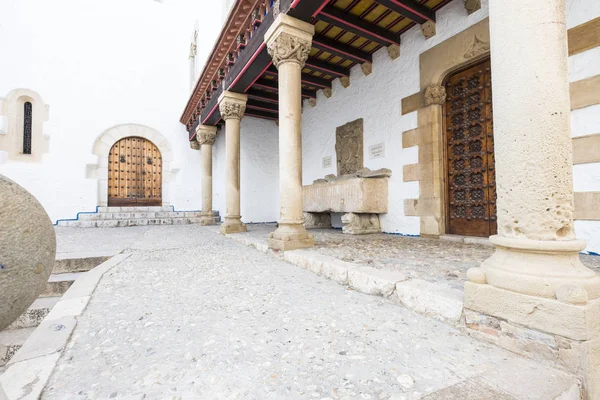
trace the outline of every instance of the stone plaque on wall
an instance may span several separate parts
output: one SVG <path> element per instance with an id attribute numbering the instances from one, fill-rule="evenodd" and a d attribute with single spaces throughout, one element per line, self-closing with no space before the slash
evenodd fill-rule
<path id="1" fill-rule="evenodd" d="M 337 168 L 338 176 L 350 174 L 354 174 L 363 168 L 363 119 L 361 118 L 341 126 L 336 129 L 336 142 L 335 146 L 337 159 Z"/>
<path id="2" fill-rule="evenodd" d="M 385 156 L 385 143 L 378 143 L 380 144 L 373 145 L 369 147 L 370 160 L 371 159 L 384 158 Z"/>
<path id="3" fill-rule="evenodd" d="M 332 157 L 330 156 L 326 156 L 328 157 L 323 157 L 322 162 L 322 168 L 324 169 L 333 167 L 332 166 Z"/>

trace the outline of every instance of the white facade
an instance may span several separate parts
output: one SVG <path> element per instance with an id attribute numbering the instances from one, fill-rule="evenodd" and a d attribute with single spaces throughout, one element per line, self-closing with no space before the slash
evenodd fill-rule
<path id="1" fill-rule="evenodd" d="M 210 15 L 227 15 L 233 1 L 207 2 L 191 0 L 167 0 L 161 3 L 147 0 L 88 2 L 65 0 L 54 2 L 39 0 L 2 1 L 0 18 L 0 73 L 0 98 L 19 87 L 37 92 L 49 107 L 49 119 L 42 132 L 49 137 L 49 150 L 39 162 L 12 161 L 0 155 L 0 172 L 27 188 L 41 201 L 53 221 L 74 218 L 78 212 L 95 210 L 101 196 L 97 178 L 89 170 L 100 163 L 94 152 L 94 145 L 104 132 L 117 125 L 136 124 L 154 129 L 167 140 L 173 155 L 170 167 L 173 174 L 168 201 L 178 210 L 197 210 L 201 209 L 200 152 L 189 149 L 187 133 L 179 120 L 189 95 L 189 66 L 190 38 L 196 19 L 200 18 L 197 57 L 201 66 L 221 29 L 220 21 Z M 364 164 L 371 169 L 388 168 L 393 171 L 389 184 L 389 212 L 380 219 L 384 232 L 413 235 L 419 235 L 419 217 L 405 216 L 403 199 L 419 198 L 419 183 L 403 181 L 403 166 L 418 162 L 417 147 L 402 149 L 402 133 L 418 126 L 416 112 L 402 116 L 401 100 L 419 91 L 419 58 L 421 54 L 488 16 L 488 0 L 482 0 L 482 9 L 468 16 L 462 1 L 456 0 L 437 12 L 437 35 L 426 41 L 417 25 L 403 35 L 400 58 L 392 61 L 384 48 L 373 55 L 373 73 L 366 77 L 358 65 L 351 72 L 351 85 L 344 89 L 337 79 L 333 84 L 333 97 L 327 98 L 319 91 L 316 108 L 303 104 L 303 179 L 305 185 L 336 171 L 335 146 L 335 128 L 358 118 L 364 118 Z M 244 116 L 241 126 L 241 214 L 244 222 L 272 222 L 279 218 L 278 127 L 274 122 Z M 214 146 L 213 157 L 214 208 L 225 215 L 225 171 L 224 136 L 220 130 Z M 575 81 L 600 74 L 600 47 L 570 57 L 570 80 Z M 572 112 L 573 137 L 600 132 L 600 106 L 592 106 Z M 600 2 L 593 0 L 568 0 L 568 28 L 573 27 L 600 16 Z M 600 163 L 574 166 L 575 192 L 600 191 Z M 600 221 L 576 221 L 577 236 L 590 242 L 587 251 L 600 252 Z M 380 144 L 385 147 L 385 157 L 370 159 L 369 147 Z M 323 168 L 323 157 L 332 157 L 331 168 Z"/>
<path id="2" fill-rule="evenodd" d="M 0 97 L 5 97 L 13 90 L 23 88 L 37 93 L 49 107 L 49 117 L 43 128 L 43 134 L 49 138 L 49 150 L 39 162 L 13 161 L 0 154 L 0 173 L 16 181 L 34 194 L 44 206 L 53 221 L 75 218 L 78 212 L 95 210 L 99 203 L 98 181 L 90 170 L 101 161 L 93 152 L 96 141 L 104 132 L 117 125 L 135 124 L 151 128 L 167 140 L 174 157 L 170 167 L 175 172 L 170 186 L 169 203 L 179 210 L 199 210 L 201 206 L 200 167 L 200 153 L 190 150 L 185 129 L 178 121 L 190 93 L 188 67 L 190 39 L 196 16 L 207 16 L 199 27 L 198 54 L 202 61 L 206 58 L 220 30 L 220 22 L 207 17 L 221 14 L 220 4 L 187 0 L 167 0 L 161 3 L 148 0 L 85 2 L 74 0 L 46 1 L 40 0 L 0 1 Z M 0 118 L 0 129 L 6 133 L 6 118 Z"/>

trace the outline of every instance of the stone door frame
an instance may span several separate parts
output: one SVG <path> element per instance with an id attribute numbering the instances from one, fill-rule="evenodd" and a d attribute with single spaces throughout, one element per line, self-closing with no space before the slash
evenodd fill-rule
<path id="1" fill-rule="evenodd" d="M 489 32 L 489 19 L 484 19 L 420 55 L 420 91 L 402 100 L 402 114 L 417 111 L 418 128 L 403 132 L 403 148 L 418 146 L 418 163 L 403 166 L 403 178 L 404 182 L 419 181 L 419 199 L 405 199 L 404 205 L 405 215 L 420 217 L 420 236 L 438 237 L 447 233 L 446 178 L 447 174 L 445 140 L 445 122 L 443 116 L 443 108 L 446 98 L 444 83 L 449 76 L 458 71 L 490 57 Z"/>
<path id="2" fill-rule="evenodd" d="M 97 158 L 97 164 L 86 165 L 86 177 L 90 179 L 96 179 L 98 182 L 98 206 L 105 207 L 108 205 L 108 158 L 110 150 L 115 143 L 124 138 L 134 136 L 146 139 L 154 144 L 160 150 L 162 157 L 163 178 L 162 187 L 162 206 L 168 206 L 171 202 L 171 198 L 170 187 L 180 169 L 174 168 L 174 159 L 172 150 L 170 145 L 168 139 L 155 129 L 139 124 L 123 124 L 111 127 L 98 136 L 92 148 L 92 152 Z"/>

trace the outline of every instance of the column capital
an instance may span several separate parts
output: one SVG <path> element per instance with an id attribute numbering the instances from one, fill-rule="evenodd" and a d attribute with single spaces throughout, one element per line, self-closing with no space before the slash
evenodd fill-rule
<path id="1" fill-rule="evenodd" d="M 199 150 L 200 148 L 200 144 L 195 140 L 191 140 L 189 143 L 191 149 L 195 150 Z"/>
<path id="2" fill-rule="evenodd" d="M 215 126 L 199 125 L 196 130 L 196 140 L 200 145 L 204 144 L 209 145 L 213 145 L 215 141 L 217 132 L 217 127 Z"/>
<path id="3" fill-rule="evenodd" d="M 219 107 L 221 115 L 223 120 L 234 119 L 241 119 L 245 112 L 247 99 L 246 95 L 228 91 L 224 91 L 219 98 Z"/>
<path id="4" fill-rule="evenodd" d="M 267 46 L 268 52 L 271 56 L 276 67 L 285 62 L 295 62 L 303 67 L 310 52 L 312 45 L 312 40 L 315 30 L 313 25 L 289 16 L 285 14 L 279 14 L 278 16 L 265 35 L 264 39 Z"/>
<path id="5" fill-rule="evenodd" d="M 425 101 L 426 105 L 444 105 L 446 101 L 447 96 L 445 87 L 433 85 L 428 87 L 425 92 Z"/>

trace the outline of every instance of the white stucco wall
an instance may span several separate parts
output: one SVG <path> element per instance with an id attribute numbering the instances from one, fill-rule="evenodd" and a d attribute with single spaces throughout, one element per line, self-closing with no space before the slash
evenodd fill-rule
<path id="1" fill-rule="evenodd" d="M 569 65 L 570 81 L 574 82 L 600 74 L 600 46 L 569 57 Z M 600 104 L 572 111 L 571 117 L 573 137 L 600 133 Z M 568 10 L 567 27 L 572 28 L 600 16 L 600 2 L 593 0 L 567 0 L 567 6 Z M 600 163 L 575 165 L 573 172 L 574 190 L 578 192 L 600 191 Z M 578 239 L 585 239 L 588 243 L 587 251 L 600 253 L 600 221 L 575 221 L 575 228 Z"/>
<path id="2" fill-rule="evenodd" d="M 401 99 L 419 91 L 419 55 L 488 16 L 488 0 L 483 0 L 481 10 L 469 16 L 465 10 L 462 1 L 457 0 L 437 12 L 437 35 L 426 41 L 417 25 L 402 35 L 401 56 L 396 60 L 391 60 L 384 48 L 373 56 L 373 73 L 365 77 L 358 65 L 351 70 L 351 87 L 344 89 L 336 79 L 333 85 L 333 96 L 328 99 L 319 91 L 316 108 L 311 108 L 306 101 L 303 116 L 303 179 L 305 185 L 328 174 L 336 174 L 335 135 L 336 127 L 359 118 L 364 118 L 364 165 L 372 169 L 388 168 L 394 171 L 389 183 L 389 212 L 380 219 L 384 232 L 419 235 L 419 218 L 404 216 L 403 199 L 418 198 L 419 192 L 418 182 L 403 182 L 403 166 L 418 162 L 418 148 L 402 149 L 402 132 L 417 127 L 416 112 L 401 116 Z M 600 74 L 600 47 L 572 57 L 570 61 L 571 82 Z M 600 2 L 593 0 L 567 0 L 569 28 L 600 16 Z M 574 136 L 600 132 L 600 106 L 594 106 L 574 111 L 572 118 Z M 600 191 L 600 163 L 574 166 L 574 186 L 576 191 Z M 600 252 L 600 221 L 576 221 L 576 227 L 579 238 L 589 241 L 588 251 Z M 385 142 L 385 158 L 369 160 L 369 146 Z M 332 156 L 331 168 L 322 168 L 322 158 Z"/>
<path id="3" fill-rule="evenodd" d="M 388 214 L 381 216 L 382 228 L 385 232 L 418 235 L 420 228 L 419 217 L 408 217 L 404 215 L 403 199 L 420 197 L 418 182 L 403 182 L 403 165 L 418 163 L 418 147 L 402 149 L 402 132 L 417 128 L 417 112 L 401 115 L 401 99 L 419 91 L 419 55 L 488 16 L 487 0 L 482 0 L 482 9 L 469 16 L 466 11 L 462 1 L 455 1 L 437 12 L 437 35 L 426 41 L 417 25 L 402 35 L 400 58 L 392 60 L 384 47 L 373 55 L 373 73 L 365 77 L 359 65 L 352 69 L 350 78 L 351 86 L 344 89 L 338 80 L 334 81 L 332 97 L 328 99 L 319 91 L 316 108 L 312 108 L 305 102 L 303 117 L 303 179 L 305 185 L 328 174 L 336 174 L 335 136 L 337 127 L 359 118 L 364 118 L 364 166 L 372 169 L 387 168 L 393 170 L 389 183 L 389 201 Z M 385 142 L 385 158 L 369 159 L 369 146 Z M 332 156 L 332 168 L 322 169 L 322 157 Z"/>
<path id="4" fill-rule="evenodd" d="M 243 117 L 240 128 L 240 194 L 242 222 L 249 223 L 273 222 L 279 220 L 279 169 L 278 126 L 272 121 L 248 117 Z M 213 194 L 214 208 L 220 210 L 222 218 L 226 213 L 225 172 L 225 134 L 224 126 L 219 131 L 213 149 Z"/>
<path id="5" fill-rule="evenodd" d="M 49 151 L 40 163 L 6 162 L 0 165 L 0 172 L 22 185 L 39 199 L 53 220 L 74 218 L 79 211 L 93 211 L 98 203 L 97 180 L 86 179 L 86 165 L 98 162 L 92 151 L 95 139 L 112 126 L 132 123 L 150 126 L 167 138 L 174 155 L 175 164 L 180 170 L 171 189 L 171 203 L 179 210 L 201 209 L 200 152 L 190 150 L 185 129 L 178 121 L 189 95 L 188 61 L 190 38 L 196 17 L 221 14 L 220 2 L 200 2 L 192 0 L 166 0 L 161 3 L 149 0 L 108 0 L 98 1 L 60 0 L 54 1 L 36 0 L 2 1 L 0 16 L 0 98 L 17 88 L 27 88 L 39 93 L 45 103 L 50 105 L 50 118 L 44 127 L 44 133 L 50 135 Z M 197 51 L 201 60 L 205 59 L 220 30 L 220 19 L 203 18 Z"/>

